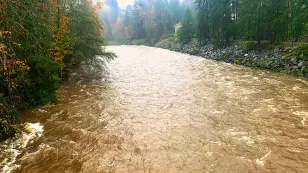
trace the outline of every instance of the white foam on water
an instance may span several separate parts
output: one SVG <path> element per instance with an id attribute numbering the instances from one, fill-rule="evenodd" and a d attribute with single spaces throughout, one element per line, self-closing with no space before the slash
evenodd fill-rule
<path id="1" fill-rule="evenodd" d="M 38 109 L 39 112 L 42 113 L 48 113 L 48 111 L 42 109 Z"/>
<path id="2" fill-rule="evenodd" d="M 300 89 L 300 86 L 296 86 L 292 87 L 292 90 L 296 91 Z"/>
<path id="3" fill-rule="evenodd" d="M 229 136 L 236 140 L 245 142 L 247 145 L 251 145 L 255 144 L 255 141 L 252 139 L 251 138 L 248 134 L 248 132 L 239 131 L 235 131 L 234 132 L 235 128 L 230 128 L 232 129 L 228 129 L 227 134 Z"/>
<path id="4" fill-rule="evenodd" d="M 301 122 L 304 127 L 305 125 L 305 123 L 307 120 L 308 115 L 307 115 L 305 116 L 304 116 L 302 121 Z"/>
<path id="5" fill-rule="evenodd" d="M 265 163 L 264 163 L 266 159 L 271 153 L 273 151 L 269 151 L 266 155 L 259 159 L 256 159 L 256 163 L 262 166 L 264 166 Z"/>
<path id="6" fill-rule="evenodd" d="M 25 126 L 25 131 L 23 132 L 14 139 L 10 139 L 5 141 L 4 144 L 5 147 L 4 152 L 7 158 L 3 160 L 0 164 L 1 167 L 4 167 L 0 171 L 0 172 L 5 173 L 10 173 L 20 166 L 16 164 L 15 165 L 16 159 L 20 154 L 21 154 L 23 149 L 25 149 L 28 144 L 35 139 L 41 137 L 43 133 L 43 126 L 39 123 L 26 123 Z"/>
<path id="7" fill-rule="evenodd" d="M 300 112 L 294 112 L 294 114 L 299 116 L 303 116 L 302 121 L 301 122 L 303 126 L 305 126 L 307 121 L 308 121 L 308 112 L 302 112 L 304 111 Z"/>
<path id="8" fill-rule="evenodd" d="M 254 140 L 253 139 L 252 140 L 250 136 L 242 136 L 242 138 L 241 139 L 246 142 L 247 145 L 251 145 L 255 144 Z"/>
<path id="9" fill-rule="evenodd" d="M 246 158 L 247 157 L 241 156 L 239 158 L 245 161 L 252 162 L 251 160 Z"/>
<path id="10" fill-rule="evenodd" d="M 267 105 L 268 108 L 274 112 L 278 112 L 278 109 L 274 106 L 276 105 Z"/>
<path id="11" fill-rule="evenodd" d="M 223 145 L 222 144 L 222 142 L 218 141 L 210 141 L 211 143 L 216 144 L 219 146 Z"/>

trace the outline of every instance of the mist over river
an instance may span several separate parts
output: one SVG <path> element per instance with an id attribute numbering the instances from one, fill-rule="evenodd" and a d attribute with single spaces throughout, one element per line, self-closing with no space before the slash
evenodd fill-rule
<path id="1" fill-rule="evenodd" d="M 25 137 L 12 145 L 12 141 L 1 144 L 0 165 L 1 172 L 30 173 L 102 173 L 108 172 L 126 173 L 160 173 L 169 172 L 174 173 L 233 172 L 308 172 L 308 81 L 279 73 L 257 70 L 170 51 L 162 49 L 142 46 L 110 46 L 106 49 L 116 53 L 118 57 L 107 66 L 108 74 L 101 80 L 79 82 L 78 84 L 64 84 L 59 91 L 59 103 L 55 105 L 50 105 L 23 112 L 22 121 L 29 123 L 24 133 Z"/>

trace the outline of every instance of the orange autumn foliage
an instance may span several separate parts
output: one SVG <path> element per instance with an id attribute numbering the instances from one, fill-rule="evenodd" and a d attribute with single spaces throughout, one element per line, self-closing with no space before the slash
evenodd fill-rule
<path id="1" fill-rule="evenodd" d="M 72 41 L 74 40 L 73 36 L 71 35 L 68 27 L 69 19 L 68 17 L 62 16 L 59 30 L 54 34 L 52 36 L 53 40 L 51 44 L 50 53 L 51 58 L 56 62 L 62 67 L 64 66 L 63 59 L 66 55 L 72 54 L 72 51 L 70 51 L 71 46 L 70 46 Z"/>
<path id="2" fill-rule="evenodd" d="M 94 16 L 97 23 L 101 23 L 100 20 L 100 16 L 98 11 L 103 8 L 104 4 L 103 2 L 97 2 L 96 5 L 92 6 L 92 12 Z M 98 27 L 97 30 L 98 36 L 102 36 L 103 34 L 103 29 L 102 27 Z M 92 4 L 93 4 L 91 0 L 88 1 Z"/>
<path id="3" fill-rule="evenodd" d="M 23 76 L 25 76 L 26 72 L 30 70 L 30 68 L 26 63 L 26 61 L 21 59 L 17 57 L 12 49 L 12 45 L 19 46 L 21 45 L 13 41 L 11 36 L 11 32 L 2 30 L 0 30 L 0 78 L 4 78 L 7 83 L 8 83 L 9 89 L 10 90 L 12 91 L 18 88 L 19 84 L 21 81 Z"/>

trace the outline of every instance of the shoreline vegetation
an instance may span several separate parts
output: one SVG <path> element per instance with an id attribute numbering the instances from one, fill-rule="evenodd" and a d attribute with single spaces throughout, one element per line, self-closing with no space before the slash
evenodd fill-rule
<path id="1" fill-rule="evenodd" d="M 106 60 L 114 59 L 116 54 L 105 51 L 106 42 L 103 37 L 103 30 L 98 12 L 103 7 L 102 3 L 94 3 L 88 0 L 47 0 L 43 1 L 39 0 L 4 0 L 0 2 L 0 142 L 13 137 L 18 129 L 16 123 L 19 117 L 19 111 L 23 109 L 28 109 L 39 105 L 43 105 L 57 102 L 57 90 L 66 77 L 74 69 L 83 64 L 94 64 L 98 56 Z"/>
<path id="2" fill-rule="evenodd" d="M 277 44 L 273 44 L 267 41 L 260 44 L 256 42 L 248 41 L 237 41 L 225 46 L 219 46 L 209 43 L 202 45 L 196 40 L 183 44 L 177 41 L 172 37 L 161 41 L 155 44 L 154 47 L 166 49 L 173 51 L 199 56 L 210 59 L 226 62 L 228 63 L 241 65 L 249 67 L 268 70 L 276 72 L 280 72 L 300 77 L 308 77 L 308 43 L 299 43 L 285 42 Z"/>

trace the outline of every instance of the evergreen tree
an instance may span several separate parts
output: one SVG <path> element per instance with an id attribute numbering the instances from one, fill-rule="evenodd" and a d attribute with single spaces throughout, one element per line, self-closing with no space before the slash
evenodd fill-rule
<path id="1" fill-rule="evenodd" d="M 210 10 L 209 12 L 210 6 L 210 0 L 199 0 L 198 2 L 197 0 L 198 18 L 197 25 L 197 29 L 198 37 L 200 41 L 209 40 L 210 40 L 210 31 L 209 20 Z"/>
<path id="2" fill-rule="evenodd" d="M 238 39 L 261 42 L 263 40 L 267 40 L 271 42 L 290 41 L 298 41 L 306 34 L 308 29 L 307 18 L 308 14 L 307 10 L 308 6 L 306 0 L 195 0 L 185 0 L 181 4 L 179 0 L 136 0 L 133 6 L 128 6 L 126 10 L 123 18 L 125 29 L 123 30 L 125 37 L 131 40 L 145 40 L 145 44 L 152 44 L 169 35 L 173 35 L 174 30 L 174 25 L 183 20 L 184 18 L 185 9 L 190 7 L 193 17 L 195 8 L 197 9 L 197 14 L 196 27 L 197 37 L 200 42 L 211 41 L 215 43 L 223 45 L 233 40 L 238 40 Z M 107 33 L 109 26 L 106 26 Z"/>
<path id="3" fill-rule="evenodd" d="M 132 21 L 133 35 L 133 39 L 141 39 L 145 38 L 146 34 L 146 32 L 144 28 L 144 19 L 142 17 L 142 9 L 145 7 L 143 2 L 140 0 L 136 0 L 133 7 L 132 16 Z"/>
<path id="4" fill-rule="evenodd" d="M 197 29 L 198 33 L 198 37 L 199 41 L 210 40 L 221 42 L 223 41 L 228 42 L 231 38 L 236 39 L 252 40 L 260 42 L 263 40 L 267 40 L 272 42 L 289 41 L 298 41 L 302 35 L 307 34 L 307 19 L 308 15 L 307 4 L 306 0 L 197 0 L 198 18 L 198 25 Z"/>
<path id="5" fill-rule="evenodd" d="M 182 43 L 185 43 L 191 41 L 195 32 L 195 25 L 191 9 L 186 9 L 184 17 L 181 23 L 182 26 L 181 27 L 179 33 L 179 38 Z"/>

